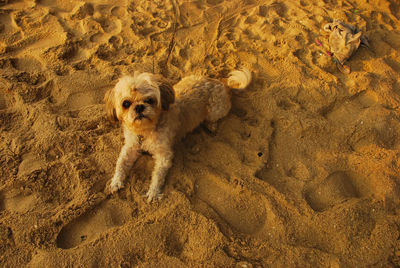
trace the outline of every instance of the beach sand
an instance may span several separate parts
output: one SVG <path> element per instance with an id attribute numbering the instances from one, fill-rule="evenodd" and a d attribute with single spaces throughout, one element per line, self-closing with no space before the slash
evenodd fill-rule
<path id="1" fill-rule="evenodd" d="M 7 267 L 361 267 L 400 267 L 400 31 L 400 3 L 394 0 L 313 0 L 287 1 L 275 0 L 121 1 L 1 0 L 0 8 L 0 267 Z M 138 70 L 159 73 L 176 82 L 186 75 L 200 74 L 221 79 L 238 66 L 247 66 L 255 76 L 247 90 L 233 92 L 231 113 L 219 122 L 216 132 L 211 133 L 201 126 L 175 146 L 175 158 L 167 177 L 162 201 L 147 205 L 144 195 L 148 189 L 154 163 L 150 155 L 143 155 L 135 165 L 124 189 L 112 196 L 108 186 L 123 142 L 122 129 L 106 120 L 103 97 L 106 91 L 114 86 L 121 76 Z M 347 64 L 353 72 L 346 75 L 338 70 L 324 49 L 315 42 L 317 38 L 328 50 L 328 35 L 322 27 L 334 19 L 340 19 L 361 29 L 369 39 L 370 49 L 361 46 Z"/>

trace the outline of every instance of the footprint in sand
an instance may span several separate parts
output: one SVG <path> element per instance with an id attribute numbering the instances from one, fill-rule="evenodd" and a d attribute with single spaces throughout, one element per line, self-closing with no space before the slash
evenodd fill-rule
<path id="1" fill-rule="evenodd" d="M 125 9 L 118 6 L 114 6 L 111 10 L 111 14 L 114 16 L 121 18 L 124 18 L 126 15 L 126 11 Z"/>
<path id="2" fill-rule="evenodd" d="M 11 212 L 26 213 L 32 210 L 37 206 L 40 201 L 40 199 L 34 194 L 30 195 L 26 195 L 19 193 L 15 193 L 15 191 L 12 191 L 0 196 L 0 211 L 2 210 L 6 210 Z"/>
<path id="3" fill-rule="evenodd" d="M 26 176 L 27 175 L 33 172 L 41 170 L 45 170 L 47 165 L 44 160 L 40 159 L 38 156 L 33 153 L 27 153 L 22 156 L 22 161 L 19 166 L 18 171 L 18 177 Z"/>
<path id="4" fill-rule="evenodd" d="M 378 104 L 378 97 L 376 93 L 370 90 L 360 92 L 351 98 L 339 104 L 334 106 L 333 109 L 323 114 L 327 117 L 326 118 L 337 124 L 341 125 L 345 125 L 345 126 L 354 124 L 358 120 L 367 112 L 369 108 L 375 108 Z"/>
<path id="5" fill-rule="evenodd" d="M 77 5 L 76 5 L 72 11 L 72 18 L 81 20 L 88 16 L 93 16 L 94 12 L 94 8 L 92 4 L 83 2 L 82 2 Z"/>
<path id="6" fill-rule="evenodd" d="M 84 107 L 99 103 L 101 102 L 101 98 L 99 96 L 96 92 L 88 91 L 84 91 L 86 92 L 80 92 L 72 94 L 67 98 L 66 105 L 69 109 L 73 110 L 77 110 L 83 107 Z"/>
<path id="7" fill-rule="evenodd" d="M 54 88 L 51 92 L 51 96 L 53 103 L 64 106 L 67 110 L 77 110 L 87 106 L 103 103 L 104 93 L 107 88 L 108 90 L 108 85 L 104 78 L 95 73 L 91 73 L 86 71 L 78 71 L 73 74 L 56 78 Z"/>
<path id="8" fill-rule="evenodd" d="M 354 174 L 347 172 L 342 171 L 338 171 L 331 174 L 327 177 L 319 184 L 311 187 L 305 191 L 305 198 L 307 202 L 313 210 L 320 212 L 324 211 L 333 206 L 341 203 L 347 200 L 354 198 L 360 198 L 360 193 L 358 187 L 355 185 Z"/>
<path id="9" fill-rule="evenodd" d="M 18 12 L 13 12 L 10 20 L 6 17 L 0 18 L 1 22 L 6 25 L 7 33 L 3 38 L 0 33 L 0 41 L 4 41 L 7 45 L 7 52 L 12 52 L 23 51 L 23 55 L 28 55 L 39 54 L 48 49 L 54 47 L 64 44 L 67 39 L 67 34 L 58 20 L 55 16 L 49 14 L 47 10 L 39 8 L 29 13 L 26 19 L 21 20 L 18 16 L 21 14 Z M 17 30 L 19 31 L 11 36 L 17 35 L 19 37 L 6 38 L 10 34 Z M 41 26 L 40 31 L 36 30 L 39 24 Z"/>
<path id="10" fill-rule="evenodd" d="M 120 226 L 122 225 L 132 218 L 134 211 L 128 204 L 120 200 L 106 200 L 97 207 L 92 210 L 90 210 L 83 215 L 63 227 L 58 235 L 56 242 L 58 247 L 64 249 L 72 248 L 86 241 L 92 241 L 100 234 L 113 227 Z"/>
<path id="11" fill-rule="evenodd" d="M 222 181 L 222 179 L 211 174 L 205 178 L 199 179 L 196 183 L 196 197 L 203 201 L 209 206 L 223 219 L 232 227 L 243 233 L 252 234 L 262 229 L 267 219 L 265 203 L 256 195 L 252 194 L 248 191 L 236 190 L 229 185 Z"/>
<path id="12" fill-rule="evenodd" d="M 16 70 L 29 73 L 37 73 L 42 71 L 43 69 L 43 61 L 38 58 L 39 57 L 24 55 L 23 57 L 19 57 L 12 59 L 12 65 Z"/>
<path id="13" fill-rule="evenodd" d="M 381 122 L 377 122 L 375 127 L 374 130 L 375 137 L 374 138 L 376 144 L 381 147 L 387 149 L 396 149 L 398 148 L 399 140 L 399 136 L 398 134 L 400 129 L 400 125 L 397 119 L 389 117 L 386 118 L 386 119 Z"/>
<path id="14" fill-rule="evenodd" d="M 104 19 L 102 20 L 98 20 L 104 32 L 109 34 L 112 35 L 116 35 L 120 33 L 121 33 L 122 27 L 122 22 L 118 19 L 112 19 L 114 20 L 108 19 Z"/>
<path id="15" fill-rule="evenodd" d="M 1 13 L 3 14 L 0 14 L 0 41 L 7 43 L 11 42 L 11 39 L 10 41 L 5 37 L 15 34 L 19 30 L 17 25 L 15 23 L 10 15 L 5 13 Z"/>
<path id="16" fill-rule="evenodd" d="M 26 195 L 15 189 L 12 189 L 0 195 L 0 210 L 6 210 L 12 212 L 25 213 L 30 211 L 34 209 L 40 202 L 40 198 L 35 194 Z M 35 154 L 29 153 L 22 156 L 22 161 L 18 169 L 18 177 L 23 177 L 38 171 L 45 169 L 46 165 L 42 160 L 37 158 Z"/>

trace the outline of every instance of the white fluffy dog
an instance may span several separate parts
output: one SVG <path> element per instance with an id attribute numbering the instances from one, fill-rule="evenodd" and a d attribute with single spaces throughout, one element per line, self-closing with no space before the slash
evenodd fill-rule
<path id="1" fill-rule="evenodd" d="M 110 184 L 112 193 L 123 187 L 123 182 L 140 153 L 144 151 L 149 152 L 155 160 L 155 165 L 149 190 L 146 195 L 148 203 L 159 197 L 167 173 L 172 163 L 173 155 L 173 146 L 175 142 L 197 127 L 203 122 L 211 124 L 228 114 L 231 107 L 230 89 L 245 89 L 251 81 L 251 72 L 245 68 L 238 70 L 232 71 L 225 83 L 215 79 L 192 75 L 184 78 L 172 87 L 163 76 L 147 73 L 134 72 L 134 76 L 123 76 L 113 88 L 106 92 L 105 98 L 107 114 L 111 120 L 122 122 L 125 141 L 117 161 L 115 173 Z"/>

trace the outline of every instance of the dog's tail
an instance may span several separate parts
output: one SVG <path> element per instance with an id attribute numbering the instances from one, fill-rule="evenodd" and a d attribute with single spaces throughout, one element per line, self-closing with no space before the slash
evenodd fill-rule
<path id="1" fill-rule="evenodd" d="M 226 82 L 228 87 L 233 89 L 237 89 L 241 90 L 246 88 L 250 83 L 252 79 L 252 74 L 247 68 L 243 67 L 242 68 L 230 72 Z"/>

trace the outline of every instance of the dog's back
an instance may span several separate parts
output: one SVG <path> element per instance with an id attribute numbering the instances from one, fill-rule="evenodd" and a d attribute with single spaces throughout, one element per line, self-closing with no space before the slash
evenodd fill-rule
<path id="1" fill-rule="evenodd" d="M 177 136 L 182 137 L 193 130 L 205 121 L 213 123 L 227 115 L 231 107 L 230 93 L 231 89 L 244 89 L 251 83 L 251 72 L 246 69 L 239 69 L 231 72 L 225 84 L 220 80 L 194 75 L 184 77 L 181 81 L 174 85 L 174 89 L 176 97 L 175 103 L 171 109 L 171 113 L 178 114 L 179 122 L 175 122 L 180 125 L 177 130 Z"/>

